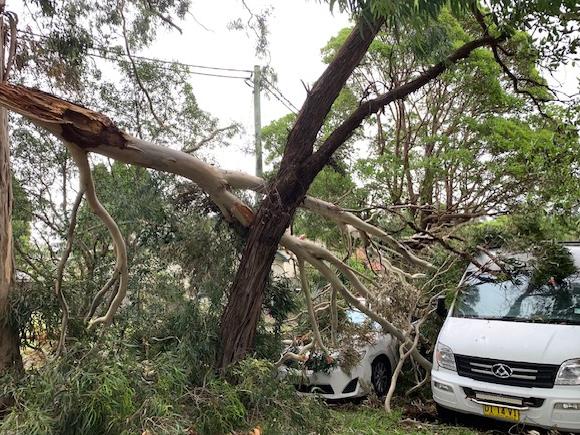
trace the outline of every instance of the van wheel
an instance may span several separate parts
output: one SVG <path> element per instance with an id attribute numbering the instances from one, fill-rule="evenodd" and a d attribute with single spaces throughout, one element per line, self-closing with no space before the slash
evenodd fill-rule
<path id="1" fill-rule="evenodd" d="M 387 357 L 383 355 L 376 357 L 372 363 L 371 368 L 372 368 L 371 381 L 375 392 L 378 397 L 382 397 L 386 395 L 389 389 L 391 381 L 391 369 L 389 361 Z"/>

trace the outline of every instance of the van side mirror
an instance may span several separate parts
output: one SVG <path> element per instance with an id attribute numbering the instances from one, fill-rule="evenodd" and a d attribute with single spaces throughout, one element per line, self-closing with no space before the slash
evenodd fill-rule
<path id="1" fill-rule="evenodd" d="M 437 299 L 436 312 L 439 317 L 444 318 L 448 315 L 448 311 L 445 305 L 445 299 L 446 299 L 444 295 L 440 295 Z"/>

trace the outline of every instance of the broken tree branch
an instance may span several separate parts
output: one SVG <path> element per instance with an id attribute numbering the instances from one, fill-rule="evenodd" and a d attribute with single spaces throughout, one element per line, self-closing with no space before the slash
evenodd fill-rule
<path id="1" fill-rule="evenodd" d="M 89 320 L 89 329 L 100 323 L 107 327 L 112 321 L 113 317 L 124 298 L 126 294 L 128 282 L 128 262 L 125 242 L 119 228 L 116 223 L 101 203 L 97 197 L 88 160 L 86 151 L 71 143 L 67 143 L 71 155 L 79 170 L 81 186 L 85 190 L 87 201 L 94 214 L 105 224 L 111 236 L 116 256 L 116 268 L 119 272 L 119 284 L 117 287 L 116 292 L 106 312 L 103 316 Z"/>
<path id="2" fill-rule="evenodd" d="M 59 340 L 57 347 L 56 354 L 58 356 L 65 352 L 65 342 L 68 323 L 69 311 L 69 307 L 62 289 L 62 282 L 64 270 L 72 249 L 78 211 L 85 191 L 82 188 L 77 194 L 71 213 L 70 221 L 66 237 L 67 241 L 57 268 L 57 276 L 55 282 L 55 293 L 59 301 L 62 310 L 61 329 Z"/>
<path id="3" fill-rule="evenodd" d="M 298 265 L 302 289 L 305 296 L 305 299 L 309 316 L 315 344 L 319 349 L 325 353 L 329 353 L 327 349 L 323 344 L 319 329 L 315 311 L 313 307 L 309 284 L 305 268 L 304 261 L 305 260 L 298 256 Z"/>

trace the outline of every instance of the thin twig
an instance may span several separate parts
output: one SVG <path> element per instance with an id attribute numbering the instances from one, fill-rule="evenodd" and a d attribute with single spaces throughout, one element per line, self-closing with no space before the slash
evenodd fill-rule
<path id="1" fill-rule="evenodd" d="M 120 16 L 121 16 L 124 41 L 127 57 L 129 58 L 132 68 L 136 80 L 138 85 L 143 92 L 148 102 L 149 107 L 152 114 L 155 119 L 160 127 L 164 127 L 164 123 L 156 114 L 152 100 L 147 90 L 142 82 L 138 72 L 136 64 L 132 56 L 130 51 L 127 32 L 126 27 L 126 22 L 123 10 L 124 8 L 124 0 L 120 2 L 119 9 Z"/>
<path id="2" fill-rule="evenodd" d="M 170 25 L 172 27 L 176 29 L 181 34 L 183 33 L 182 29 L 173 22 L 169 17 L 165 16 L 159 11 L 155 8 L 151 1 L 152 0 L 146 0 L 147 4 L 148 5 L 150 10 L 163 21 Z"/>

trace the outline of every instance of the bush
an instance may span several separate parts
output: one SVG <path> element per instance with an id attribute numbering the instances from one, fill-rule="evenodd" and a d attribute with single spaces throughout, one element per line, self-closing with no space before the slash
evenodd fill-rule
<path id="1" fill-rule="evenodd" d="M 268 434 L 299 434 L 313 432 L 322 434 L 331 432 L 328 409 L 325 404 L 315 398 L 299 398 L 291 384 L 278 380 L 276 370 L 273 364 L 263 360 L 247 359 L 242 361 L 229 370 L 223 379 L 214 379 L 204 388 L 198 388 L 192 391 L 190 400 L 194 403 L 195 429 L 199 432 L 205 434 L 227 433 L 242 428 L 246 430 L 259 425 Z"/>
<path id="2" fill-rule="evenodd" d="M 327 407 L 315 398 L 299 398 L 291 385 L 278 380 L 274 365 L 264 360 L 247 359 L 234 366 L 224 377 L 208 379 L 206 384 L 194 385 L 188 382 L 185 368 L 188 364 L 176 353 L 169 351 L 159 355 L 153 360 L 138 362 L 127 355 L 114 355 L 104 352 L 92 352 L 82 360 L 80 349 L 62 360 L 50 362 L 39 371 L 29 374 L 18 382 L 6 380 L 3 391 L 12 393 L 16 403 L 12 411 L 0 425 L 0 432 L 14 434 L 134 434 L 148 430 L 152 433 L 178 433 L 221 434 L 260 426 L 268 433 L 288 434 L 309 432 L 330 433 L 331 429 Z"/>
<path id="3" fill-rule="evenodd" d="M 30 373 L 18 382 L 14 382 L 5 384 L 4 391 L 12 393 L 15 400 L 15 407 L 2 423 L 1 430 L 9 433 L 38 434 L 60 433 L 65 434 L 73 433 L 97 434 L 122 433 L 125 427 L 126 421 L 136 410 L 135 391 L 130 374 L 122 360 L 101 354 L 94 354 L 79 364 L 74 355 L 64 360 L 50 362 L 39 371 Z"/>

